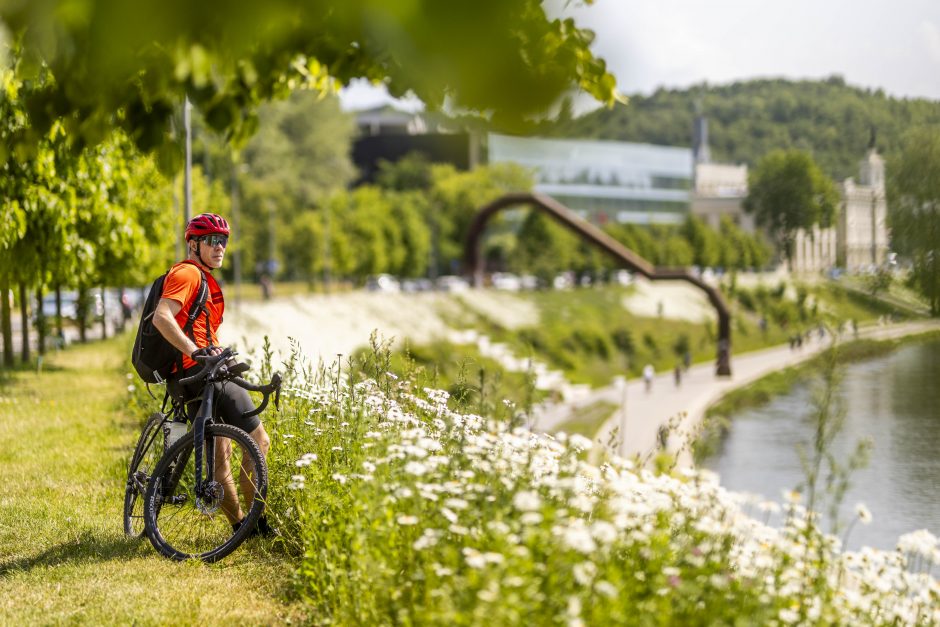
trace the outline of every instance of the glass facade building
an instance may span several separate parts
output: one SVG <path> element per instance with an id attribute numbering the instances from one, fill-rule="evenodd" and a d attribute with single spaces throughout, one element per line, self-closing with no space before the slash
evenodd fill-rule
<path id="1" fill-rule="evenodd" d="M 643 224 L 672 224 L 681 222 L 688 214 L 693 182 L 693 154 L 690 148 L 610 141 L 527 138 L 490 134 L 488 138 L 488 159 L 490 163 L 513 162 L 534 170 L 536 181 L 535 190 L 547 194 L 596 224 L 603 224 L 610 221 Z"/>

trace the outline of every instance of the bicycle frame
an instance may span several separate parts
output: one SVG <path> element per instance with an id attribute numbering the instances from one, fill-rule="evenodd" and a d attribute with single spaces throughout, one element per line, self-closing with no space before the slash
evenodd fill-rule
<path id="1" fill-rule="evenodd" d="M 205 452 L 205 458 L 206 473 L 205 480 L 208 481 L 215 468 L 215 446 L 204 448 L 206 422 L 211 421 L 214 402 L 215 387 L 211 381 L 204 387 L 203 399 L 194 421 L 193 431 L 195 460 L 195 493 L 198 498 L 203 498 L 205 483 L 203 477 L 203 457 Z"/>
<path id="2" fill-rule="evenodd" d="M 161 411 L 163 415 L 163 419 L 158 429 L 154 431 L 148 446 L 152 446 L 153 442 L 162 431 L 163 427 L 166 423 L 171 421 L 184 423 L 189 421 L 185 409 L 185 405 L 175 399 L 171 399 L 169 413 L 166 412 L 167 397 L 164 401 Z M 162 490 L 167 493 L 172 493 L 175 489 L 181 478 L 182 468 L 185 468 L 185 459 L 179 459 L 177 462 L 174 472 L 172 472 L 167 483 Z M 139 486 L 142 492 L 146 486 Z"/>
<path id="3" fill-rule="evenodd" d="M 205 383 L 201 403 L 193 422 L 193 430 L 195 461 L 195 484 L 194 489 L 196 498 L 201 499 L 206 496 L 206 486 L 214 480 L 215 464 L 215 445 L 205 448 L 205 425 L 212 422 L 215 396 L 215 383 L 228 381 L 247 390 L 263 393 L 263 400 L 255 409 L 243 414 L 246 418 L 260 413 L 266 408 L 271 394 L 275 395 L 274 403 L 277 408 L 279 403 L 281 380 L 279 374 L 274 374 L 269 385 L 254 385 L 237 376 L 249 368 L 246 364 L 240 364 L 232 371 L 227 370 L 226 361 L 236 354 L 230 349 L 225 349 L 221 354 L 205 359 L 202 371 L 185 379 L 194 381 L 205 376 Z M 172 485 L 174 489 L 179 479 L 174 473 Z"/>

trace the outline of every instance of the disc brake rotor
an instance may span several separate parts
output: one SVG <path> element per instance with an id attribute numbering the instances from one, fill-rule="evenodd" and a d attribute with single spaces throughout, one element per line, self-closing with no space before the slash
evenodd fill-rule
<path id="1" fill-rule="evenodd" d="M 196 506 L 199 511 L 206 515 L 214 515 L 219 509 L 224 496 L 224 489 L 221 483 L 214 481 L 210 481 L 205 484 L 203 490 L 203 494 L 196 499 Z"/>

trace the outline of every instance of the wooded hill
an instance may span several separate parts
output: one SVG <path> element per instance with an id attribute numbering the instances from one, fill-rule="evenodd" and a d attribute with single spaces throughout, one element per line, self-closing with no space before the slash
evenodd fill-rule
<path id="1" fill-rule="evenodd" d="M 693 122 L 698 101 L 709 125 L 709 142 L 713 161 L 754 164 L 767 152 L 780 148 L 796 148 L 809 151 L 827 174 L 838 180 L 857 175 L 857 164 L 866 152 L 874 127 L 879 151 L 889 156 L 898 148 L 905 133 L 921 126 L 940 125 L 940 102 L 921 99 L 901 99 L 888 96 L 881 90 L 864 89 L 847 85 L 841 77 L 834 76 L 824 80 L 791 81 L 780 79 L 751 80 L 720 86 L 702 85 L 680 90 L 661 89 L 648 96 L 632 95 L 628 104 L 595 111 L 575 119 L 562 120 L 547 131 L 554 136 L 616 140 L 691 147 Z"/>

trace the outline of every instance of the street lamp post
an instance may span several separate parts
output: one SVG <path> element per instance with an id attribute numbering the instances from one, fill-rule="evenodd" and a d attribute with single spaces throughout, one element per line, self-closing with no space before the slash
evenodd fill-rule
<path id="1" fill-rule="evenodd" d="M 240 191 L 238 185 L 238 175 L 240 171 L 245 171 L 246 165 L 238 163 L 236 159 L 233 163 L 231 178 L 231 197 L 232 225 L 234 233 L 239 233 Z M 241 255 L 239 247 L 235 246 L 233 252 L 233 276 L 235 289 L 234 296 L 235 307 L 238 309 L 240 302 L 240 297 L 242 280 L 241 271 Z"/>
<path id="2" fill-rule="evenodd" d="M 183 116 L 185 139 L 185 161 L 184 184 L 184 216 L 185 224 L 188 224 L 192 216 L 192 144 L 191 113 L 191 104 L 186 96 L 184 99 Z"/>

